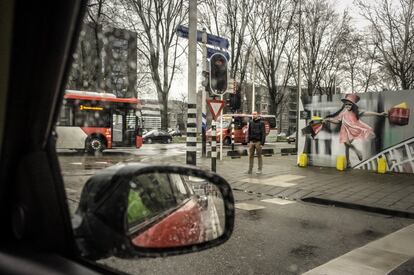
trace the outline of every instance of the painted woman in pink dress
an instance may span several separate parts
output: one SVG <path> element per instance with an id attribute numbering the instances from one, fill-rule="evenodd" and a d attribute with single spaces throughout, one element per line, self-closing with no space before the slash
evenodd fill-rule
<path id="1" fill-rule="evenodd" d="M 339 135 L 339 142 L 345 144 L 346 154 L 346 159 L 348 167 L 349 165 L 349 149 L 351 149 L 357 156 L 360 161 L 363 159 L 362 152 L 355 147 L 352 142 L 357 139 L 365 140 L 375 138 L 375 133 L 371 127 L 360 120 L 360 116 L 373 116 L 386 117 L 388 116 L 387 112 L 378 113 L 376 112 L 364 112 L 360 113 L 356 104 L 360 99 L 358 95 L 354 94 L 348 94 L 341 100 L 344 104 L 341 109 L 337 112 L 331 115 L 327 116 L 324 120 L 324 122 L 329 122 L 337 124 L 341 124 Z"/>

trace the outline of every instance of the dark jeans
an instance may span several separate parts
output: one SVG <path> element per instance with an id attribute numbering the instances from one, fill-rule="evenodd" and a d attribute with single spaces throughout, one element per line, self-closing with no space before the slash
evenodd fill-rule
<path id="1" fill-rule="evenodd" d="M 262 156 L 262 147 L 261 142 L 255 142 L 251 141 L 249 144 L 249 171 L 252 171 L 253 167 L 254 157 L 255 151 L 256 151 L 258 158 L 258 170 L 262 170 L 263 163 Z"/>

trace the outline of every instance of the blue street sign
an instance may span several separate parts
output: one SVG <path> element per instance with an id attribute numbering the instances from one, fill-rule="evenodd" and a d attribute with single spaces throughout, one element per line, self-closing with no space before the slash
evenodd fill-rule
<path id="1" fill-rule="evenodd" d="M 209 34 L 207 34 L 207 44 L 219 47 L 224 49 L 228 49 L 229 47 L 229 43 L 228 39 L 220 37 L 215 35 Z M 188 34 L 189 30 L 188 27 L 182 26 L 184 25 L 179 25 L 176 30 L 176 32 L 177 36 L 188 39 Z M 197 40 L 198 42 L 202 42 L 202 33 L 201 31 L 197 31 Z"/>
<path id="2" fill-rule="evenodd" d="M 212 55 L 216 53 L 220 53 L 224 55 L 228 61 L 230 60 L 230 56 L 228 52 L 226 52 L 222 51 L 207 47 L 207 58 L 211 58 Z"/>

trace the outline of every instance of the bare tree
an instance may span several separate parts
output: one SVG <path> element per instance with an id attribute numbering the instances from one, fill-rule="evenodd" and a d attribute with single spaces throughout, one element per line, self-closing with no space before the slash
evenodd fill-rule
<path id="1" fill-rule="evenodd" d="M 208 33 L 215 34 L 219 36 L 224 32 L 224 26 L 225 26 L 224 22 L 220 19 L 224 17 L 226 7 L 222 0 L 204 0 L 200 2 L 198 6 L 200 18 L 199 19 L 199 23 L 204 27 L 205 27 Z"/>
<path id="2" fill-rule="evenodd" d="M 168 101 L 171 84 L 178 67 L 177 60 L 184 52 L 178 45 L 178 38 L 175 33 L 176 27 L 185 21 L 188 10 L 184 0 L 125 0 L 122 1 L 124 12 L 121 20 L 125 22 L 127 26 L 138 33 L 139 46 L 138 51 L 146 60 L 150 69 L 153 82 L 156 90 L 157 96 L 161 106 L 161 125 L 162 129 L 168 129 Z"/>
<path id="3" fill-rule="evenodd" d="M 371 5 L 361 0 L 355 1 L 361 11 L 361 15 L 365 17 L 370 23 L 371 27 L 371 38 L 376 48 L 382 56 L 376 61 L 387 71 L 395 86 L 402 89 L 409 89 L 414 87 L 414 64 L 413 60 L 414 56 L 414 0 L 408 0 L 391 1 L 387 0 L 380 0 L 375 4 Z"/>
<path id="4" fill-rule="evenodd" d="M 202 16 L 201 23 L 206 29 L 210 33 L 230 38 L 229 39 L 230 45 L 229 50 L 230 54 L 229 67 L 229 74 L 230 78 L 234 79 L 238 82 L 236 94 L 240 96 L 242 86 L 243 86 L 246 81 L 246 75 L 249 64 L 250 55 L 253 47 L 253 41 L 248 26 L 252 21 L 256 21 L 257 18 L 249 15 L 252 11 L 254 9 L 255 1 L 249 0 L 228 0 L 224 1 L 210 0 L 205 0 L 200 7 Z"/>
<path id="5" fill-rule="evenodd" d="M 104 46 L 102 28 L 112 22 L 112 18 L 108 13 L 108 1 L 104 0 L 92 0 L 87 4 L 86 13 L 82 30 L 79 41 L 78 48 L 75 55 L 75 60 L 68 83 L 68 88 L 79 89 L 90 89 L 97 90 L 104 89 L 104 82 L 102 70 L 102 54 Z"/>
<path id="6" fill-rule="evenodd" d="M 329 93 L 339 68 L 339 63 L 340 47 L 345 39 L 350 19 L 346 11 L 340 18 L 331 5 L 325 0 L 314 0 L 305 2 L 302 7 L 303 17 L 300 32 L 302 36 L 303 46 L 302 58 L 303 62 L 303 70 L 307 85 L 307 90 L 309 95 L 325 93 Z M 328 83 L 329 87 L 322 87 Z"/>
<path id="7" fill-rule="evenodd" d="M 177 105 L 178 104 L 179 113 L 177 119 L 180 130 L 186 129 L 185 128 L 185 119 L 187 112 L 187 102 L 188 102 L 186 93 L 182 92 L 178 95 L 177 99 L 178 101 Z"/>
<path id="8" fill-rule="evenodd" d="M 257 54 L 256 61 L 260 72 L 265 82 L 268 89 L 270 105 L 270 113 L 279 116 L 279 105 L 282 101 L 285 95 L 279 87 L 280 84 L 277 78 L 281 70 L 281 62 L 286 49 L 287 44 L 294 32 L 293 25 L 297 7 L 297 1 L 271 0 L 267 0 L 258 2 L 250 16 L 254 16 L 259 19 L 255 25 L 250 25 L 250 31 L 255 43 L 255 47 Z M 289 72 L 285 73 L 285 78 L 283 81 L 287 86 Z M 291 64 L 287 63 L 286 70 L 291 71 Z"/>
<path id="9" fill-rule="evenodd" d="M 376 63 L 378 56 L 376 47 L 366 38 L 362 32 L 351 28 L 346 40 L 343 44 L 343 53 L 340 58 L 342 59 L 341 67 L 340 69 L 342 73 L 342 83 L 350 88 L 352 92 L 365 92 L 378 90 L 377 86 L 379 83 L 375 80 L 379 79 L 379 67 Z"/>

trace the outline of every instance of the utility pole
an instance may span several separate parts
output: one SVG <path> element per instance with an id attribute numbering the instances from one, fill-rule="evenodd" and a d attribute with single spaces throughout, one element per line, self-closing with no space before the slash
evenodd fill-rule
<path id="1" fill-rule="evenodd" d="M 207 119 L 206 106 L 206 96 L 207 90 L 207 86 L 202 92 L 202 130 L 202 157 L 206 157 L 206 134 L 207 122 L 206 117 Z M 203 28 L 202 37 L 202 57 L 203 71 L 206 72 L 208 71 L 207 50 L 207 33 L 205 28 Z"/>
<path id="2" fill-rule="evenodd" d="M 197 143 L 197 120 L 196 97 L 197 63 L 197 0 L 189 0 L 189 24 L 188 47 L 189 51 L 188 58 L 188 110 L 187 127 L 186 150 L 186 163 L 190 165 L 196 165 Z"/>
<path id="3" fill-rule="evenodd" d="M 298 147 L 299 127 L 299 123 L 300 113 L 299 115 L 300 107 L 301 90 L 302 76 L 302 72 L 301 53 L 302 49 L 301 32 L 301 28 L 302 24 L 301 20 L 302 12 L 301 8 L 302 0 L 299 0 L 299 29 L 298 50 L 298 85 L 297 106 L 297 118 L 296 125 L 297 123 L 296 130 L 296 136 L 295 143 L 296 151 L 299 156 Z"/>
<path id="4" fill-rule="evenodd" d="M 253 68 L 252 69 L 253 73 L 252 94 L 252 114 L 255 110 L 255 75 L 256 77 L 255 66 L 256 68 L 255 56 L 254 49 L 252 53 L 253 61 L 253 65 L 252 63 Z"/>

